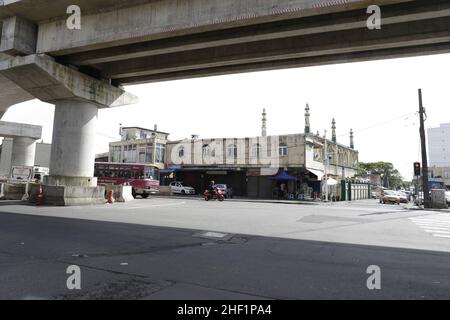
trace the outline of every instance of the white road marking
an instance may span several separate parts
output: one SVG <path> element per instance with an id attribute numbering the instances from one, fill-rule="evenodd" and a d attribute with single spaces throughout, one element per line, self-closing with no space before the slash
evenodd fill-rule
<path id="1" fill-rule="evenodd" d="M 434 215 L 430 215 L 422 217 L 415 217 L 409 218 L 409 220 L 428 233 L 435 237 L 442 238 L 450 238 L 450 220 L 448 214 L 438 214 Z"/>
<path id="2" fill-rule="evenodd" d="M 450 235 L 440 234 L 434 234 L 435 237 L 448 238 L 450 238 Z"/>
<path id="3" fill-rule="evenodd" d="M 437 231 L 437 232 L 444 234 L 450 234 L 450 230 L 446 231 L 440 230 L 438 231 L 435 229 L 425 229 L 426 232 L 433 233 Z"/>

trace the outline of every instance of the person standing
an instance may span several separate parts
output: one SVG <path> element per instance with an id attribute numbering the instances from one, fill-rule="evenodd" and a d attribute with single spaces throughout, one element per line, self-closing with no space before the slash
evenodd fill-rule
<path id="1" fill-rule="evenodd" d="M 282 198 L 285 199 L 286 195 L 286 185 L 283 181 L 280 185 L 280 189 Z"/>

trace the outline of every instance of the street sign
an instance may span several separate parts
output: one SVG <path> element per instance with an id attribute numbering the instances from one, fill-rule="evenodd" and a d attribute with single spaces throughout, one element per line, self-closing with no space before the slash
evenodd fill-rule
<path id="1" fill-rule="evenodd" d="M 12 180 L 26 182 L 33 180 L 34 172 L 33 167 L 31 166 L 13 166 L 11 171 L 11 175 L 10 180 Z"/>

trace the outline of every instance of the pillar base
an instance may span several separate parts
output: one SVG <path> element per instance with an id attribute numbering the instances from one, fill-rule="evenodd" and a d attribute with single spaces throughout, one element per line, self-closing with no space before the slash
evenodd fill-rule
<path id="1" fill-rule="evenodd" d="M 45 205 L 60 206 L 72 206 L 87 205 L 104 204 L 106 203 L 105 194 L 105 187 L 92 187 L 70 186 L 57 186 L 43 185 L 44 203 Z M 39 188 L 38 186 L 33 186 L 30 194 L 29 202 L 34 203 L 36 202 L 36 198 Z"/>
<path id="2" fill-rule="evenodd" d="M 43 183 L 43 185 L 50 186 L 63 186 L 84 187 L 96 187 L 97 185 L 97 178 L 95 177 L 77 177 L 61 176 L 57 176 L 52 175 L 48 176 L 44 176 Z"/>

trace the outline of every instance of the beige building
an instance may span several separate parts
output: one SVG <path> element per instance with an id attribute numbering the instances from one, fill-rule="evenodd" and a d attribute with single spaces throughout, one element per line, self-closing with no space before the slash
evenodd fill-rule
<path id="1" fill-rule="evenodd" d="M 328 191 L 339 194 L 340 181 L 353 177 L 357 174 L 358 160 L 358 151 L 354 150 L 353 135 L 351 130 L 349 136 L 350 147 L 336 142 L 336 121 L 332 120 L 331 141 L 317 134 L 312 134 L 310 128 L 310 110 L 307 104 L 305 111 L 305 128 L 304 133 L 282 135 L 278 136 L 267 136 L 267 113 L 263 110 L 261 135 L 257 137 L 234 138 L 195 139 L 179 141 L 172 141 L 167 143 L 167 169 L 161 172 L 193 186 L 198 192 L 202 192 L 211 180 L 231 186 L 234 195 L 269 198 L 276 196 L 282 184 L 287 185 L 287 190 L 289 194 L 297 196 L 301 194 L 310 197 L 322 193 L 325 170 L 329 178 L 334 180 L 335 188 Z M 162 178 L 163 185 L 171 180 Z"/>
<path id="2" fill-rule="evenodd" d="M 296 194 L 302 193 L 311 196 L 313 192 L 321 193 L 321 184 L 325 171 L 325 139 L 313 134 L 291 134 L 276 136 L 263 136 L 248 138 L 231 138 L 199 139 L 179 141 L 172 141 L 167 143 L 167 169 L 162 172 L 168 174 L 175 173 L 176 180 L 181 180 L 191 185 L 200 193 L 211 180 L 232 186 L 234 195 L 265 198 L 274 197 L 274 192 L 281 183 L 285 182 L 289 193 Z M 358 162 L 358 152 L 349 147 L 327 140 L 327 146 L 329 158 L 328 175 L 338 181 L 355 176 Z M 290 181 L 276 180 L 279 173 L 285 173 Z"/>
<path id="3" fill-rule="evenodd" d="M 154 130 L 137 127 L 125 127 L 121 128 L 121 141 L 113 142 L 109 143 L 109 162 L 132 163 L 141 163 L 154 164 L 161 169 L 164 168 L 166 160 L 166 144 L 168 140 L 169 133 L 158 131 L 156 125 L 155 126 Z"/>

